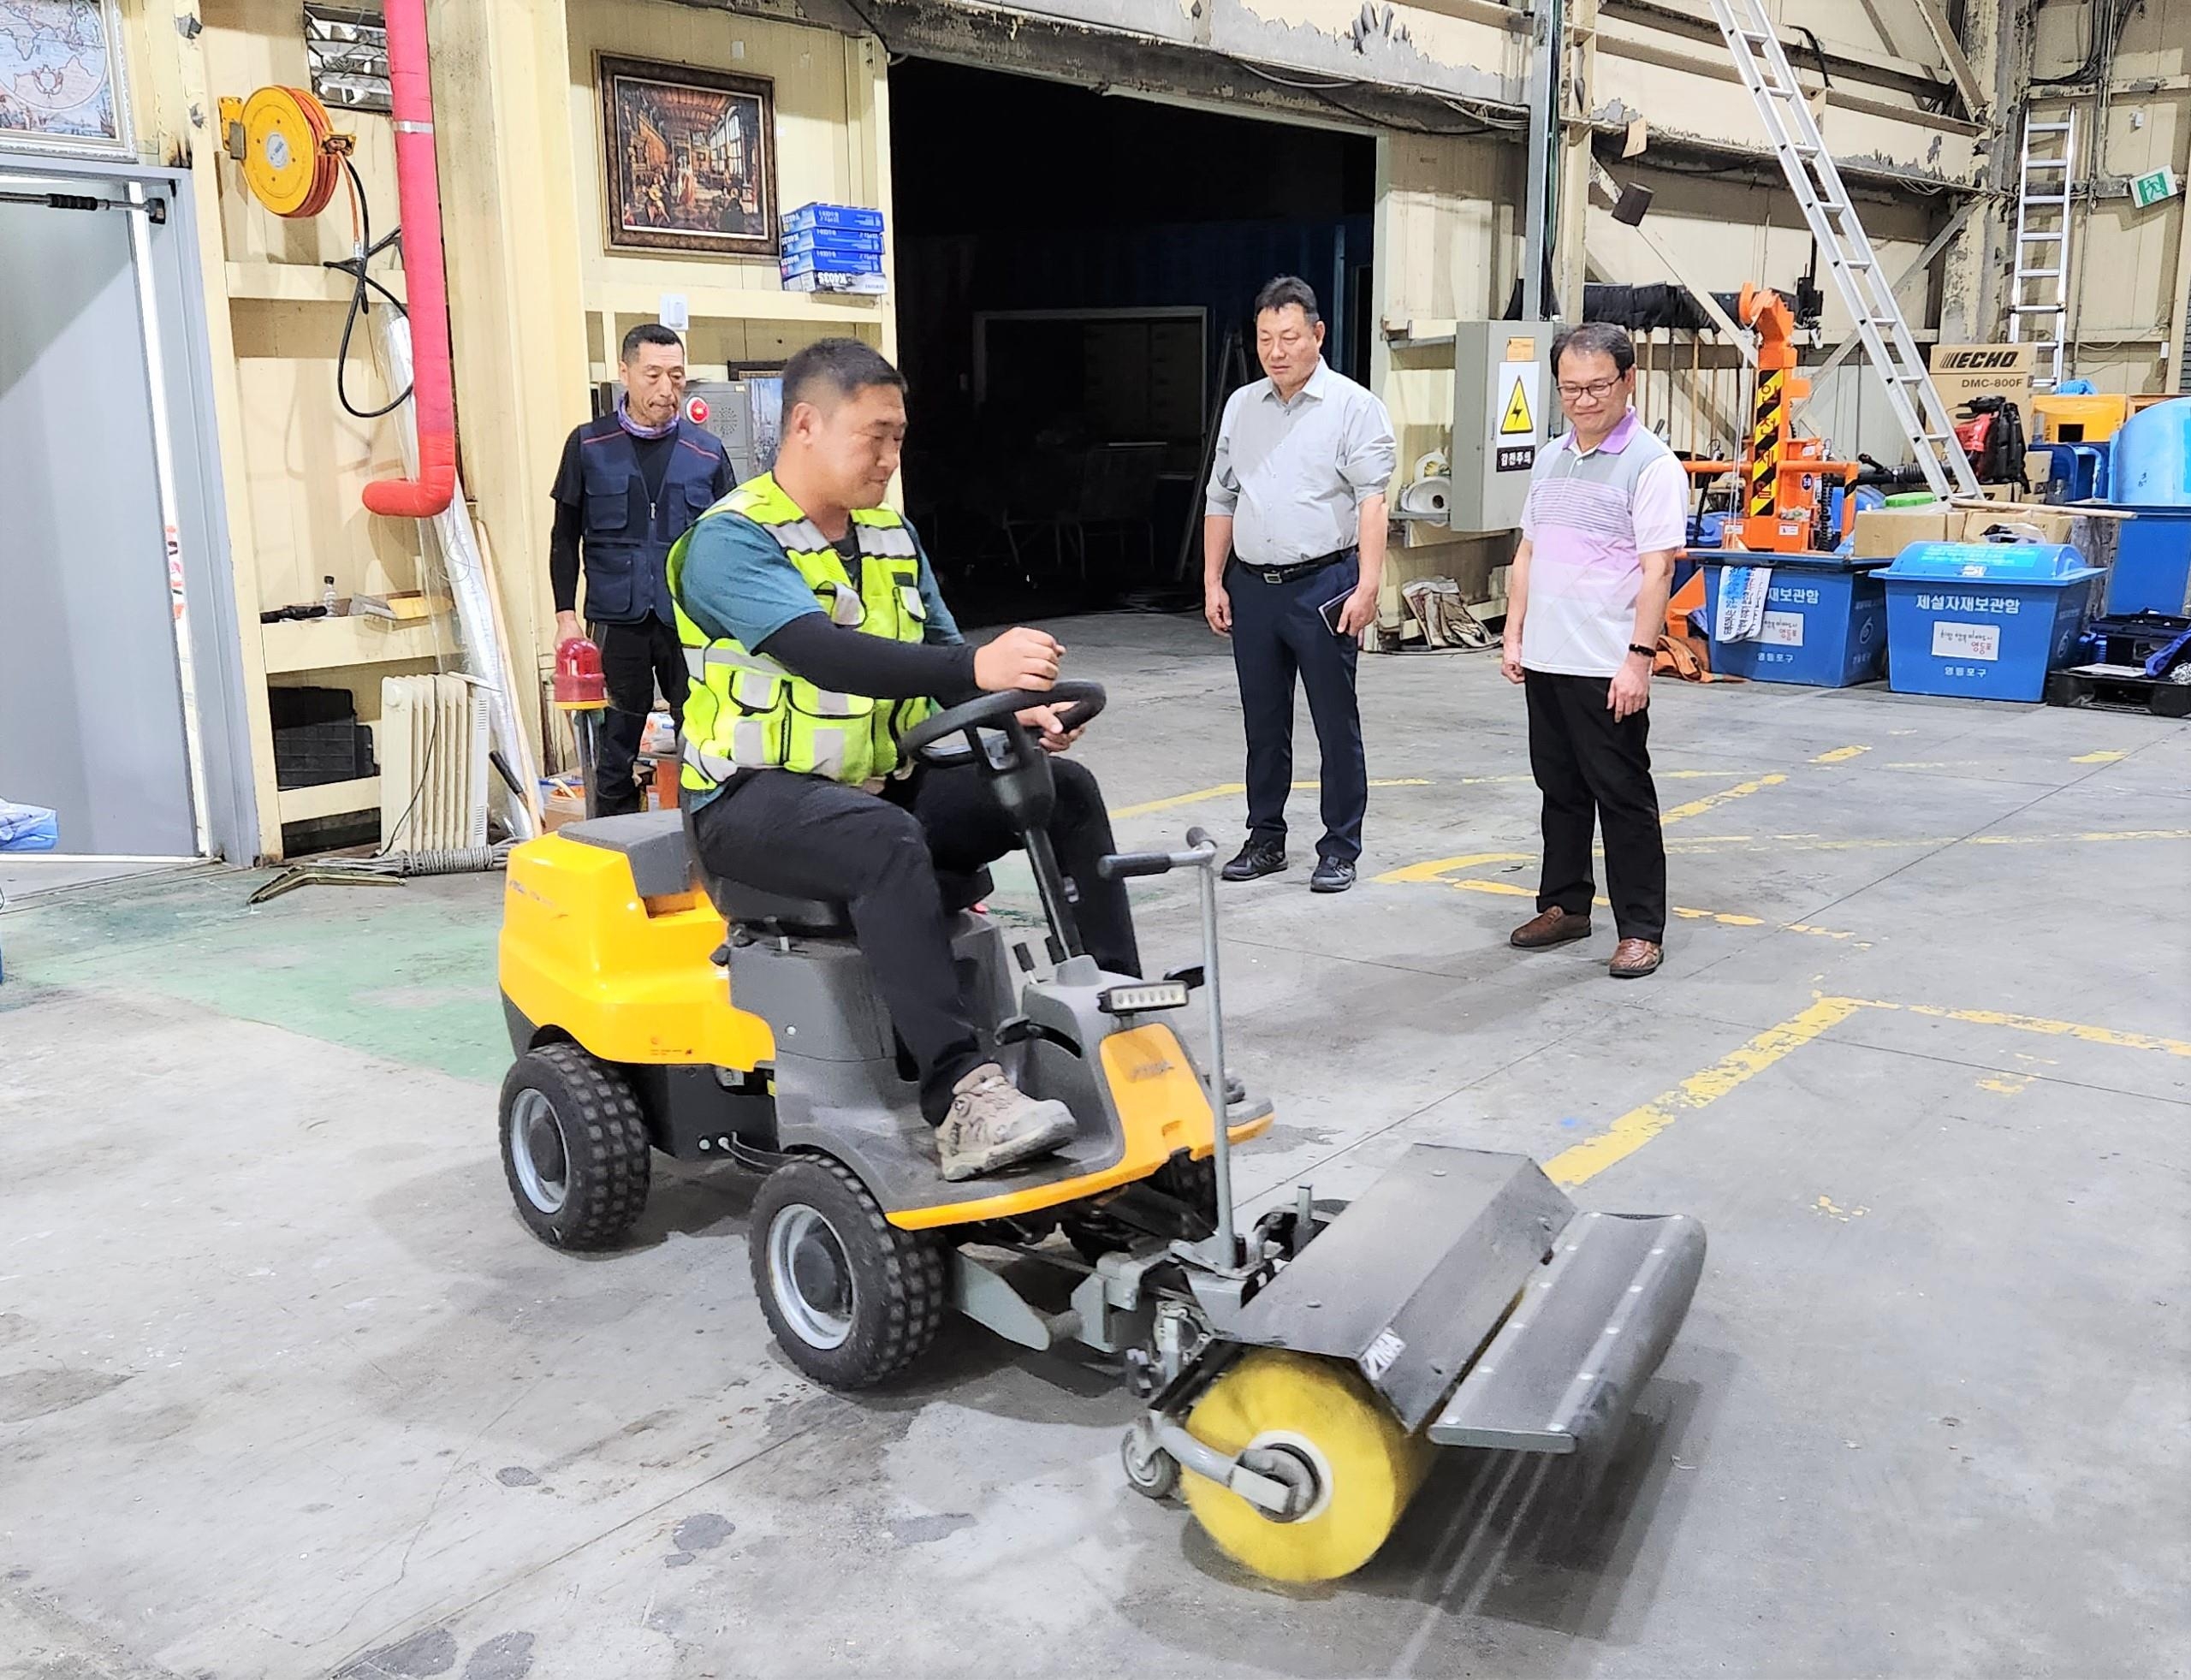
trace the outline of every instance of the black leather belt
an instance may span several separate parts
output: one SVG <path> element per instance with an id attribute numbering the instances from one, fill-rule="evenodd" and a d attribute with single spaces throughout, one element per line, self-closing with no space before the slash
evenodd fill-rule
<path id="1" fill-rule="evenodd" d="M 1235 557 L 1235 563 L 1263 583 L 1276 585 L 1292 581 L 1309 576 L 1350 557 L 1357 551 L 1352 544 L 1321 556 L 1288 566 L 1272 567 L 1258 567 Z"/>

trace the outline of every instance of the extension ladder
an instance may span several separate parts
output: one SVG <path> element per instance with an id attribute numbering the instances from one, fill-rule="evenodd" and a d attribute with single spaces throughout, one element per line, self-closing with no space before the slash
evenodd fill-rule
<path id="1" fill-rule="evenodd" d="M 2075 109 L 2064 108 L 2057 116 L 2041 117 L 2027 111 L 2022 149 L 2009 324 L 2010 341 L 2034 343 L 2034 389 L 2055 390 L 2063 377 L 2070 244 L 2069 197 L 2074 179 Z"/>
<path id="2" fill-rule="evenodd" d="M 1823 140 L 1762 0 L 1712 0 L 1712 9 L 1745 89 L 1749 92 L 1867 353 L 1885 383 L 1889 404 L 1930 487 L 1938 496 L 1978 496 L 1979 484 L 1953 429 L 1951 416 L 1930 379 L 1906 320 Z"/>

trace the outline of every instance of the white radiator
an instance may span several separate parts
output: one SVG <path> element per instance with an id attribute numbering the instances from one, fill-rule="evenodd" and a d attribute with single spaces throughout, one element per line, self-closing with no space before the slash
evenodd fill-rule
<path id="1" fill-rule="evenodd" d="M 437 675 L 383 678 L 381 715 L 377 741 L 381 766 L 382 849 L 386 852 L 416 853 L 483 846 L 486 844 L 490 710 L 488 693 L 461 676 Z"/>

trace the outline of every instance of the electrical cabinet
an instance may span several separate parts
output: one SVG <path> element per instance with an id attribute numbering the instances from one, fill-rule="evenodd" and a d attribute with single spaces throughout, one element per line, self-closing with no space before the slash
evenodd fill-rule
<path id="1" fill-rule="evenodd" d="M 1449 455 L 1451 488 L 1446 524 L 1456 531 L 1496 531 L 1518 528 L 1536 454 L 1554 437 L 1556 394 L 1550 368 L 1551 343 L 1562 329 L 1556 324 L 1464 321 L 1457 324 L 1454 350 L 1455 399 Z"/>

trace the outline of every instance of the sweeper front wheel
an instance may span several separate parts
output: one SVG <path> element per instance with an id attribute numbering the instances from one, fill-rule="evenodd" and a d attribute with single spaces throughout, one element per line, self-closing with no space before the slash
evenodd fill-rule
<path id="1" fill-rule="evenodd" d="M 749 1228 L 749 1257 L 756 1294 L 775 1338 L 793 1362 L 816 1381 L 838 1390 L 867 1387 L 896 1373 L 927 1350 L 939 1332 L 947 1311 L 947 1250 L 929 1233 L 903 1231 L 889 1224 L 877 1202 L 854 1174 L 837 1161 L 816 1154 L 795 1156 L 769 1175 L 754 1198 Z"/>
<path id="2" fill-rule="evenodd" d="M 1348 1367 L 1309 1356 L 1258 1348 L 1230 1365 L 1196 1404 L 1186 1422 L 1189 1434 L 1227 1456 L 1256 1451 L 1283 1459 L 1286 1480 L 1312 1475 L 1315 1493 L 1305 1514 L 1289 1522 L 1274 1518 L 1233 1492 L 1188 1469 L 1181 1492 L 1197 1521 L 1223 1552 L 1246 1568 L 1268 1578 L 1294 1582 L 1337 1579 L 1363 1567 L 1384 1544 L 1419 1485 L 1434 1448 L 1403 1430 L 1363 1380 Z"/>

